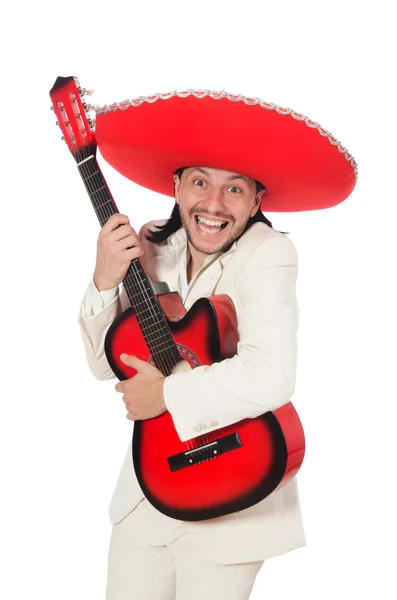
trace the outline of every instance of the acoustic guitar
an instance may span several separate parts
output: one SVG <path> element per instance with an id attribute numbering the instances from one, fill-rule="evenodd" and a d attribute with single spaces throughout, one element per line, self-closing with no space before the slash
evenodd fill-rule
<path id="1" fill-rule="evenodd" d="M 259 502 L 289 481 L 298 471 L 304 459 L 305 442 L 302 424 L 291 402 L 278 409 L 196 437 L 186 442 L 181 442 L 168 411 L 154 418 L 134 422 L 132 458 L 137 478 L 145 496 L 157 510 L 173 518 L 188 521 L 204 520 L 243 510 Z M 166 376 L 179 371 L 219 362 L 236 354 L 238 338 L 236 312 L 231 299 L 226 295 L 216 295 L 209 298 L 199 298 L 187 313 L 177 293 L 156 295 L 139 258 L 132 261 L 122 284 L 131 305 L 111 324 L 105 339 L 106 357 L 116 377 L 121 380 L 133 377 L 137 372 L 119 359 L 122 353 L 132 354 L 153 364 Z M 74 77 L 58 77 L 50 92 L 53 107 L 68 147 L 74 158 L 95 212 L 102 227 L 113 214 L 119 212 L 96 159 L 95 120 L 89 116 L 93 109 L 86 101 L 87 92 Z"/>

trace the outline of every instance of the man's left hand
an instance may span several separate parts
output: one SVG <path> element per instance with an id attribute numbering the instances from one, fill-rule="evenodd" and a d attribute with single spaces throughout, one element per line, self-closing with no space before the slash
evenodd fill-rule
<path id="1" fill-rule="evenodd" d="M 127 419 L 132 420 L 143 420 L 155 417 L 167 410 L 164 400 L 163 392 L 163 388 L 165 376 L 154 366 L 131 355 L 121 355 L 120 358 L 126 365 L 134 368 L 138 372 L 133 378 L 121 381 L 115 386 L 115 390 L 124 394 L 122 399 L 125 403 L 127 411 Z"/>

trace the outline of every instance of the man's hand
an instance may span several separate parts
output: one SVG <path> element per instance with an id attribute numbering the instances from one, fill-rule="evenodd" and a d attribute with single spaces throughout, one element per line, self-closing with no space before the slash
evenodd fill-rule
<path id="1" fill-rule="evenodd" d="M 93 279 L 95 285 L 99 291 L 110 289 L 120 284 L 123 280 L 132 260 L 136 259 L 143 254 L 137 234 L 130 224 L 127 216 L 119 213 L 116 213 L 111 216 L 100 231 L 98 238 L 96 264 Z"/>
<path id="2" fill-rule="evenodd" d="M 121 381 L 115 386 L 115 390 L 124 394 L 122 399 L 125 403 L 128 414 L 126 415 L 128 420 L 143 420 L 155 417 L 167 410 L 164 400 L 163 391 L 163 387 L 165 376 L 154 366 L 131 355 L 122 354 L 120 357 L 125 364 L 137 370 L 137 374 L 133 378 Z"/>

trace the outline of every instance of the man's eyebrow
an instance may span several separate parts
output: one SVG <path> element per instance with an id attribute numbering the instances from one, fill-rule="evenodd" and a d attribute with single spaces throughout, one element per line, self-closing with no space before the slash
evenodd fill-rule
<path id="1" fill-rule="evenodd" d="M 209 172 L 204 169 L 205 168 L 198 167 L 194 167 L 191 173 L 194 173 L 195 171 L 199 171 L 203 173 L 204 174 L 209 177 L 210 176 Z"/>
<path id="2" fill-rule="evenodd" d="M 248 177 L 241 174 L 234 174 L 236 175 L 231 175 L 228 179 L 229 181 L 233 181 L 237 179 L 242 179 L 248 182 L 249 182 L 249 178 Z M 195 170 L 196 171 L 199 171 L 206 175 L 206 176 L 210 177 L 210 175 L 208 171 L 201 167 L 194 167 L 192 171 L 193 174 Z"/>
<path id="3" fill-rule="evenodd" d="M 249 178 L 246 176 L 239 174 L 235 174 L 237 175 L 233 175 L 228 178 L 230 181 L 238 179 L 243 179 L 248 182 L 249 182 Z"/>

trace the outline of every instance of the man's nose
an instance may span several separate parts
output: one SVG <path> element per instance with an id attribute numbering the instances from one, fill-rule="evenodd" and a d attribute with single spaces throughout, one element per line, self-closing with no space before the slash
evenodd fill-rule
<path id="1" fill-rule="evenodd" d="M 223 190 L 220 188 L 212 188 L 206 199 L 206 208 L 211 211 L 214 212 L 218 211 L 223 210 L 224 206 L 224 199 Z"/>

